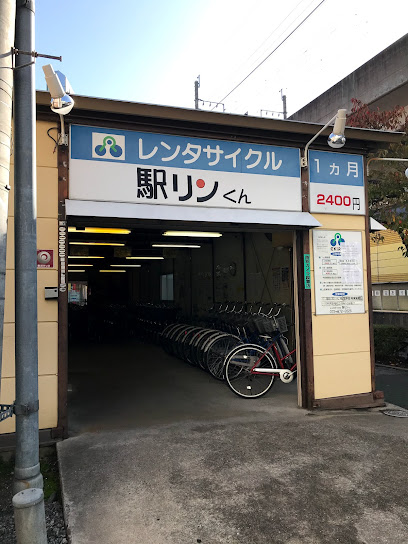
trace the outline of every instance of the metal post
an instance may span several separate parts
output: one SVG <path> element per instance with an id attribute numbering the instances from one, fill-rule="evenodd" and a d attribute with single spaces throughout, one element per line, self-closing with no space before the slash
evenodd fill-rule
<path id="1" fill-rule="evenodd" d="M 42 489 L 32 488 L 18 492 L 13 498 L 14 513 L 17 544 L 47 544 L 45 517 L 44 496 Z"/>
<path id="2" fill-rule="evenodd" d="M 38 391 L 38 349 L 37 326 L 36 211 L 36 147 L 35 124 L 35 79 L 34 64 L 19 68 L 23 64 L 27 64 L 27 56 L 19 55 L 16 59 L 17 68 L 14 73 L 15 170 L 15 319 L 16 413 L 16 455 L 14 493 L 29 488 L 43 488 L 43 479 L 40 471 L 39 456 Z M 25 51 L 34 51 L 34 34 L 35 4 L 33 0 L 17 0 L 16 23 L 16 48 Z"/>
<path id="3" fill-rule="evenodd" d="M 200 86 L 200 76 L 198 76 L 196 81 L 194 82 L 195 94 L 195 109 L 199 109 L 199 101 L 198 90 Z"/>
<path id="4" fill-rule="evenodd" d="M 0 4 L 0 392 L 1 390 L 1 378 L 3 337 L 5 290 L 6 258 L 7 238 L 8 203 L 10 189 L 9 185 L 11 142 L 12 97 L 13 91 L 12 49 L 14 45 L 15 11 L 15 0 L 2 0 Z"/>
<path id="5" fill-rule="evenodd" d="M 286 99 L 286 95 L 283 94 L 283 89 L 281 89 L 281 96 L 283 107 L 283 117 L 286 121 L 287 117 L 287 110 Z"/>

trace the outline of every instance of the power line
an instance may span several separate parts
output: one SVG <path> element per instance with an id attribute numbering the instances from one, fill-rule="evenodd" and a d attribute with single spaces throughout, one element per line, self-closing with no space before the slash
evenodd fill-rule
<path id="1" fill-rule="evenodd" d="M 290 34 L 276 46 L 267 57 L 266 57 L 243 79 L 225 96 L 217 102 L 223 102 L 229 96 L 245 81 L 268 59 L 271 55 L 279 49 L 281 45 L 283 45 L 294 32 L 303 25 L 306 21 L 326 0 L 322 0 L 295 28 L 289 33 Z M 214 108 L 210 111 L 212 111 L 216 108 Z"/>
<path id="2" fill-rule="evenodd" d="M 252 58 L 267 42 L 275 33 L 280 27 L 282 27 L 285 22 L 297 9 L 303 2 L 305 0 L 301 0 L 295 7 L 274 29 L 246 60 L 242 65 L 242 66 Z M 265 51 L 261 53 L 254 59 L 253 64 L 257 62 L 261 56 L 265 53 Z M 308 5 L 303 11 L 303 12 L 314 2 L 312 1 Z M 295 22 L 299 16 L 294 18 Z M 284 33 L 282 31 L 281 35 Z"/>
<path id="3" fill-rule="evenodd" d="M 279 22 L 273 30 L 255 50 L 251 54 L 248 58 L 237 67 L 233 70 L 236 72 L 246 65 L 248 65 L 247 70 L 252 70 L 252 68 L 267 52 L 267 48 L 257 55 L 252 62 L 250 62 L 253 57 L 255 57 L 256 53 L 262 49 L 262 48 L 277 31 L 282 28 L 284 24 L 290 17 L 299 7 L 305 0 L 301 0 L 295 7 L 283 20 Z M 283 29 L 281 33 L 275 38 L 272 44 L 278 42 L 281 38 L 288 30 L 291 24 L 296 24 L 296 21 L 302 17 L 303 15 L 316 0 L 311 0 L 308 4 L 294 19 L 287 27 Z M 258 90 L 256 96 L 260 96 L 261 92 Z M 236 102 L 237 108 L 240 102 L 238 98 L 237 104 Z M 216 92 L 213 94 L 217 94 L 217 90 Z"/>

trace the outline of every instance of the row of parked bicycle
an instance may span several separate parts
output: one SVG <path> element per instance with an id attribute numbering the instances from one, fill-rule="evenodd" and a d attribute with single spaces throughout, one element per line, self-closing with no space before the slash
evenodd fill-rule
<path id="1" fill-rule="evenodd" d="M 173 323 L 165 327 L 161 334 L 162 345 L 168 353 L 179 358 L 192 365 L 207 371 L 216 379 L 225 380 L 233 391 L 240 396 L 251 398 L 259 397 L 269 390 L 277 376 L 286 383 L 292 381 L 296 371 L 296 364 L 293 357 L 294 351 L 289 351 L 287 338 L 283 334 L 288 331 L 285 317 L 278 317 L 283 309 L 288 307 L 284 304 L 239 303 L 227 303 L 210 309 L 206 317 L 200 319 L 200 323 Z M 256 312 L 252 311 L 255 305 L 259 308 Z M 266 313 L 265 307 L 270 307 Z M 238 304 L 242 307 L 237 310 Z"/>

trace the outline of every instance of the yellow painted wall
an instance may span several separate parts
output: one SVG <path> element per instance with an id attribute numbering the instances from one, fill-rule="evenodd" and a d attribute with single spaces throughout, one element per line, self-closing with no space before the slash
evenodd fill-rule
<path id="1" fill-rule="evenodd" d="M 55 143 L 47 136 L 47 130 L 56 125 L 38 120 L 37 125 L 37 249 L 54 249 L 54 267 L 50 269 L 39 269 L 37 274 L 38 286 L 39 396 L 40 405 L 39 418 L 40 428 L 51 428 L 57 426 L 58 367 L 57 363 L 58 349 L 58 313 L 57 300 L 44 300 L 44 286 L 58 286 L 58 242 L 57 238 L 58 224 L 58 185 L 57 152 L 53 153 Z M 11 171 L 7 252 L 5 319 L 3 353 L 3 367 L 0 402 L 10 404 L 15 400 L 14 332 L 14 183 L 13 166 Z M 0 434 L 14 432 L 15 428 L 15 418 L 11 418 L 0 423 Z"/>
<path id="2" fill-rule="evenodd" d="M 402 251 L 398 249 L 403 245 L 401 239 L 397 232 L 390 230 L 380 231 L 375 235 L 371 235 L 370 240 L 371 265 L 372 279 L 372 283 L 378 283 L 401 282 L 408 281 L 408 258 L 404 257 Z"/>
<path id="3" fill-rule="evenodd" d="M 314 367 L 315 399 L 320 399 L 371 392 L 371 371 L 369 325 L 367 290 L 367 282 L 365 279 L 365 302 L 366 312 L 362 314 L 340 315 L 316 315 L 315 308 L 314 268 L 313 255 L 313 238 L 310 232 L 311 261 L 313 349 Z M 322 225 L 321 230 L 330 230 L 343 232 L 349 230 L 362 232 L 363 261 L 364 277 L 367 278 L 367 262 L 365 250 L 365 218 L 361 216 L 332 215 L 314 214 L 314 216 Z"/>
<path id="4" fill-rule="evenodd" d="M 38 269 L 38 307 L 40 428 L 51 428 L 57 426 L 58 367 L 57 362 L 58 327 L 57 300 L 44 300 L 44 286 L 58 286 L 57 234 L 58 228 L 58 185 L 57 154 L 54 150 L 54 143 L 47 135 L 47 130 L 55 125 L 41 121 L 37 123 L 37 210 L 38 216 L 37 245 L 38 249 L 54 249 L 54 269 Z M 371 379 L 367 286 L 365 284 L 366 314 L 315 316 L 314 287 L 313 240 L 310 234 L 311 248 L 312 304 L 312 311 L 315 395 L 316 399 L 356 394 L 371 391 Z M 15 399 L 14 343 L 14 217 L 13 176 L 12 171 L 9 212 L 9 229 L 7 253 L 6 293 L 2 383 L 0 403 L 12 403 Z M 315 214 L 316 219 L 322 224 L 323 229 L 338 231 L 358 230 L 363 233 L 363 263 L 365 274 L 367 269 L 366 256 L 364 250 L 364 217 L 353 217 L 342 215 L 327 215 Z M 0 434 L 14 432 L 14 417 L 0 423 Z M 336 337 L 342 340 L 333 341 Z"/>

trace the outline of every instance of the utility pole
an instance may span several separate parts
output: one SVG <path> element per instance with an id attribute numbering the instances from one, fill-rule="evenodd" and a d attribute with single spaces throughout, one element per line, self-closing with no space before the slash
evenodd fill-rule
<path id="1" fill-rule="evenodd" d="M 10 164 L 11 144 L 11 130 L 13 89 L 12 50 L 14 46 L 15 16 L 15 0 L 1 0 L 0 5 L 0 392 L 1 388 L 4 314 L 7 235 L 8 212 Z"/>
<path id="2" fill-rule="evenodd" d="M 200 77 L 199 75 L 194 83 L 195 93 L 195 109 L 199 110 L 199 101 L 198 90 L 200 86 Z"/>
<path id="3" fill-rule="evenodd" d="M 35 51 L 34 29 L 35 17 L 35 0 L 17 0 L 15 46 L 17 50 L 28 54 L 17 54 L 14 75 L 15 174 L 14 180 L 15 196 L 15 355 L 16 377 L 16 398 L 14 410 L 16 417 L 16 450 L 14 492 L 13 501 L 17 540 L 18 544 L 47 544 L 44 507 L 43 482 L 39 464 L 38 377 L 37 295 L 36 186 L 36 126 L 35 64 L 30 53 Z"/>
<path id="4" fill-rule="evenodd" d="M 281 97 L 283 105 L 283 116 L 286 121 L 287 118 L 287 110 L 286 99 L 286 95 L 283 94 L 283 89 L 281 89 Z"/>
<path id="5" fill-rule="evenodd" d="M 16 429 L 17 447 L 16 451 L 15 492 L 28 487 L 44 487 L 39 465 L 38 397 L 38 349 L 37 326 L 37 281 L 36 200 L 36 146 L 35 123 L 36 114 L 35 91 L 35 67 L 33 63 L 20 68 L 21 65 L 31 63 L 31 56 L 17 55 L 14 76 L 15 174 L 15 315 L 16 395 Z M 35 50 L 34 39 L 34 0 L 17 0 L 16 21 L 16 46 L 18 50 L 30 52 Z"/>

